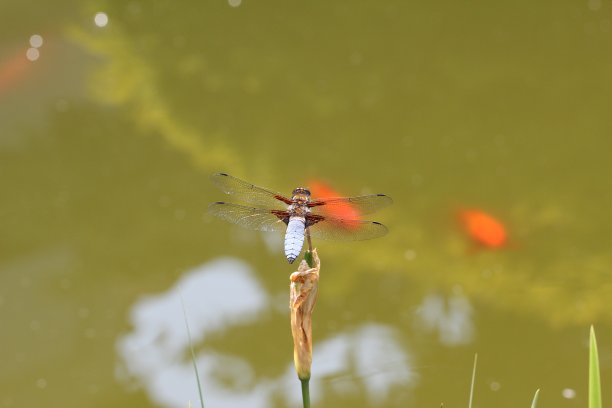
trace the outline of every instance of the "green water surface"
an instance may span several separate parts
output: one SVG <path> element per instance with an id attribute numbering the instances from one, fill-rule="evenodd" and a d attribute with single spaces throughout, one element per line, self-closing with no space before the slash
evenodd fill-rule
<path id="1" fill-rule="evenodd" d="M 588 326 L 593 323 L 598 331 L 604 399 L 612 390 L 612 297 L 612 4 L 600 0 L 526 2 L 288 1 L 107 1 L 31 3 L 11 0 L 4 4 L 0 22 L 0 99 L 0 407 L 128 407 L 171 406 L 156 399 L 153 387 L 132 371 L 119 351 L 122 338 L 134 332 L 133 305 L 174 288 L 187 271 L 226 256 L 246 263 L 267 304 L 250 322 L 224 326 L 195 341 L 201 356 L 228 355 L 249 365 L 243 378 L 215 370 L 204 377 L 203 392 L 224 388 L 231 395 L 248 395 L 262 384 L 277 383 L 263 406 L 300 406 L 288 401 L 284 394 L 300 395 L 299 382 L 275 383 L 289 373 L 293 356 L 286 304 L 289 274 L 296 269 L 285 261 L 279 237 L 244 231 L 205 214 L 209 202 L 228 199 L 207 180 L 210 173 L 222 171 L 285 194 L 311 180 L 322 180 L 346 195 L 385 193 L 394 198 L 394 205 L 370 217 L 390 227 L 386 237 L 366 242 L 315 242 L 323 264 L 314 324 L 316 353 L 335 341 L 341 347 L 374 337 L 364 351 L 356 347 L 340 371 L 325 372 L 315 356 L 313 406 L 322 407 L 452 407 L 467 406 L 474 352 L 480 355 L 474 402 L 481 407 L 527 407 L 536 389 L 541 388 L 539 407 L 586 407 Z M 455 214 L 472 207 L 497 216 L 508 230 L 508 244 L 496 250 L 479 247 L 458 225 Z M 26 52 L 31 34 L 45 38 L 38 61 L 6 68 Z M 380 353 L 382 361 L 389 346 L 401 351 L 397 358 L 369 370 L 359 366 L 367 350 Z M 230 284 L 214 290 L 232 304 L 234 291 Z M 93 24 L 96 12 L 105 12 L 109 20 L 103 28 Z M 234 406 L 220 398 L 210 407 Z M 389 380 L 403 366 L 405 377 Z M 190 366 L 186 349 L 180 363 Z"/>

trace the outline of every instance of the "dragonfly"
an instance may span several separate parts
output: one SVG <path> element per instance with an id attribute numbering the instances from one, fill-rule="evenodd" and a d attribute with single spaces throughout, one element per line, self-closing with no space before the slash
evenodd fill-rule
<path id="1" fill-rule="evenodd" d="M 382 194 L 367 195 L 354 197 L 313 198 L 308 188 L 298 187 L 293 190 L 291 196 L 286 196 L 244 181 L 225 173 L 216 173 L 211 176 L 211 181 L 225 193 L 254 207 L 234 203 L 218 201 L 209 205 L 209 213 L 224 220 L 252 230 L 267 231 L 281 231 L 285 233 L 284 248 L 286 258 L 290 264 L 300 255 L 306 237 L 318 239 L 347 241 L 366 240 L 384 236 L 389 230 L 379 222 L 342 217 L 343 210 L 350 208 L 359 214 L 370 214 L 391 204 L 392 200 L 389 196 Z"/>

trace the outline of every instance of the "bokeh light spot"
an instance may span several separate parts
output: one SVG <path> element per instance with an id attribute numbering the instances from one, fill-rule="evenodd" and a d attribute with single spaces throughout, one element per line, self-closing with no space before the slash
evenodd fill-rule
<path id="1" fill-rule="evenodd" d="M 573 389 L 570 388 L 566 388 L 562 390 L 562 394 L 563 398 L 568 399 L 572 399 L 576 397 L 576 391 Z"/>
<path id="2" fill-rule="evenodd" d="M 36 48 L 40 48 L 43 44 L 43 38 L 41 35 L 35 34 L 30 37 L 29 42 L 31 46 L 32 47 Z"/>
<path id="3" fill-rule="evenodd" d="M 29 48 L 26 52 L 26 58 L 30 61 L 35 61 L 39 59 L 40 55 L 40 53 L 38 49 L 36 48 Z"/>
<path id="4" fill-rule="evenodd" d="M 109 21 L 108 16 L 106 13 L 102 12 L 97 12 L 94 17 L 94 21 L 95 25 L 99 27 L 106 27 Z"/>

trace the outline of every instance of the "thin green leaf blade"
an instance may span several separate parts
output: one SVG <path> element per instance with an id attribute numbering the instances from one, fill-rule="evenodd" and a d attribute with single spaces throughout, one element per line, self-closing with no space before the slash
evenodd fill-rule
<path id="1" fill-rule="evenodd" d="M 204 408 L 203 394 L 202 391 L 200 378 L 196 362 L 196 358 L 191 337 L 191 335 L 186 309 L 183 299 L 181 295 L 181 302 L 184 318 L 188 339 L 191 354 L 191 358 L 195 374 L 197 384 L 199 399 L 200 397 L 200 404 L 201 408 Z M 189 407 L 191 408 L 191 401 L 189 401 Z"/>
<path id="2" fill-rule="evenodd" d="M 477 353 L 475 353 L 474 360 L 472 376 L 471 383 L 469 401 L 468 408 L 472 408 L 473 399 L 476 370 L 477 364 Z"/>
<path id="3" fill-rule="evenodd" d="M 535 393 L 532 401 L 531 408 L 536 408 L 537 402 L 539 395 L 540 389 L 537 389 Z"/>
<path id="4" fill-rule="evenodd" d="M 596 338 L 593 326 L 591 326 L 590 331 L 589 354 L 589 385 L 588 390 L 589 408 L 601 408 L 602 406 L 599 362 Z"/>

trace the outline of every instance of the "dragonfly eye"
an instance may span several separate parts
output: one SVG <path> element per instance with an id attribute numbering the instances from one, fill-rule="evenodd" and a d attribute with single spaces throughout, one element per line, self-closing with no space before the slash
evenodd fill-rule
<path id="1" fill-rule="evenodd" d="M 293 196 L 300 195 L 305 195 L 309 197 L 310 197 L 311 193 L 307 188 L 299 187 L 295 189 L 294 189 L 292 193 Z"/>

